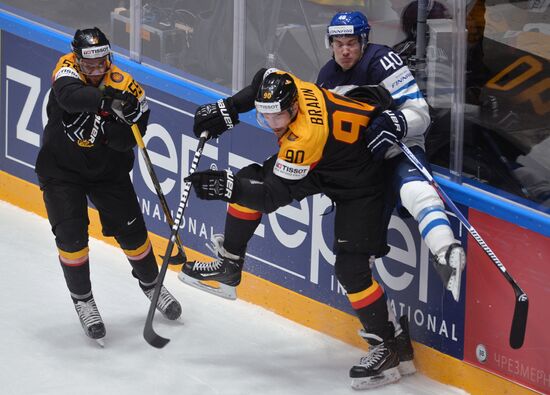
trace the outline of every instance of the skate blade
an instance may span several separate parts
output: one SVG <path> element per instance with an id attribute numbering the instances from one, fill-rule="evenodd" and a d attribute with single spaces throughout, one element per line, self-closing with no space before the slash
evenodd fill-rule
<path id="1" fill-rule="evenodd" d="M 198 289 L 226 299 L 233 300 L 237 299 L 236 291 L 236 287 L 231 286 L 224 284 L 220 282 L 214 282 L 210 281 L 209 284 L 189 276 L 182 272 L 178 273 L 178 279 L 184 283 L 192 286 Z M 210 285 L 215 283 L 219 286 Z"/>
<path id="2" fill-rule="evenodd" d="M 351 387 L 356 390 L 360 390 L 376 388 L 385 385 L 398 381 L 401 377 L 397 366 L 386 370 L 380 374 L 376 376 L 357 378 L 353 378 L 351 383 Z"/>
<path id="3" fill-rule="evenodd" d="M 453 297 L 456 302 L 459 302 L 461 290 L 461 281 L 462 273 L 464 269 L 465 265 L 465 259 L 464 255 L 457 251 L 456 253 L 461 256 L 456 257 L 452 257 L 448 260 L 451 262 L 452 273 L 447 284 L 446 289 L 451 292 Z"/>
<path id="4" fill-rule="evenodd" d="M 406 361 L 400 362 L 399 366 L 398 364 L 398 369 L 401 376 L 407 376 L 416 373 L 416 368 L 413 361 L 411 359 L 410 361 Z"/>
<path id="5" fill-rule="evenodd" d="M 98 339 L 92 339 L 102 348 L 106 347 L 105 346 L 104 339 L 102 338 Z"/>

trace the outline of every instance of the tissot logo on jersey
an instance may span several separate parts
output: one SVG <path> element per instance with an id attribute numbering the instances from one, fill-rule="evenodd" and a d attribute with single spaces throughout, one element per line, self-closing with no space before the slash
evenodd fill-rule
<path id="1" fill-rule="evenodd" d="M 55 80 L 62 77 L 71 77 L 79 79 L 80 78 L 78 73 L 73 68 L 67 67 L 63 67 L 55 74 L 54 79 Z"/>
<path id="2" fill-rule="evenodd" d="M 276 162 L 273 169 L 274 174 L 282 178 L 290 180 L 299 180 L 303 178 L 308 174 L 310 167 L 308 166 L 302 166 L 290 163 L 283 160 L 279 158 Z"/>

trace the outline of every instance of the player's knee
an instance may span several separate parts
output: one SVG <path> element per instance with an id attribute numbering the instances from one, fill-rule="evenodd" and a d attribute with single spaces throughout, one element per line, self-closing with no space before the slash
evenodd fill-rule
<path id="1" fill-rule="evenodd" d="M 426 181 L 412 181 L 402 185 L 400 192 L 401 203 L 413 216 L 416 220 L 418 218 L 418 214 L 424 209 L 428 207 L 433 207 L 435 206 L 444 207 L 444 205 L 434 188 Z"/>
<path id="2" fill-rule="evenodd" d="M 53 229 L 53 233 L 55 234 L 56 244 L 60 250 L 71 253 L 83 250 L 88 246 L 88 224 L 86 220 L 82 218 L 71 219 L 65 220 L 57 224 Z"/>
<path id="3" fill-rule="evenodd" d="M 116 235 L 115 238 L 118 243 L 123 250 L 135 250 L 141 247 L 146 243 L 148 239 L 148 235 L 146 229 L 140 229 L 138 231 L 126 234 L 120 235 Z"/>
<path id="4" fill-rule="evenodd" d="M 372 285 L 372 274 L 368 255 L 360 254 L 341 253 L 336 256 L 335 270 L 335 274 L 339 282 L 349 294 L 361 291 Z"/>

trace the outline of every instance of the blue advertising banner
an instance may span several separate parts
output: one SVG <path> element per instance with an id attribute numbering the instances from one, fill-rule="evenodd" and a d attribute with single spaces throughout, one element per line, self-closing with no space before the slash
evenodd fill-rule
<path id="1" fill-rule="evenodd" d="M 264 217 L 249 245 L 245 270 L 276 284 L 338 309 L 352 313 L 345 292 L 335 279 L 333 267 L 335 258 L 331 250 L 333 240 L 332 225 L 334 218 L 331 201 L 325 195 L 316 195 L 292 204 Z M 464 330 L 464 297 L 456 304 L 449 292 L 445 292 L 435 271 L 429 262 L 429 251 L 421 240 L 415 220 L 393 216 L 390 226 L 389 241 L 392 248 L 387 257 L 377 260 L 374 271 L 386 291 L 390 303 L 398 316 L 409 316 L 412 336 L 416 340 L 459 359 L 463 358 Z M 43 126 L 46 122 L 46 104 L 50 89 L 51 73 L 61 53 L 3 31 L 2 36 L 2 80 L 0 140 L 0 170 L 36 184 L 34 164 L 40 145 Z M 177 208 L 191 161 L 198 141 L 192 133 L 192 120 L 197 102 L 201 101 L 191 88 L 185 98 L 176 97 L 168 86 L 161 90 L 143 83 L 151 109 L 150 123 L 144 139 L 156 173 L 171 209 Z M 250 123 L 242 122 L 239 126 L 216 141 L 208 141 L 199 168 L 231 168 L 234 172 L 253 162 L 262 162 L 277 151 L 276 136 Z M 226 203 L 200 201 L 192 195 L 181 226 L 181 236 L 186 246 L 209 255 L 204 245 L 214 233 L 223 233 Z M 169 235 L 169 228 L 141 155 L 136 152 L 136 161 L 132 176 L 140 204 L 150 231 L 165 237 Z M 449 214 L 453 228 L 460 241 L 465 244 L 466 234 L 455 217 Z M 132 68 L 125 69 L 132 74 Z"/>

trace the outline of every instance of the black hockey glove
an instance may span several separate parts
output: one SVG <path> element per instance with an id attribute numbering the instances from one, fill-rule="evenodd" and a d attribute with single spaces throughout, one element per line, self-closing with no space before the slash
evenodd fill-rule
<path id="1" fill-rule="evenodd" d="M 201 133 L 206 130 L 209 131 L 209 138 L 217 138 L 225 131 L 232 128 L 239 123 L 237 108 L 233 105 L 232 98 L 218 100 L 216 103 L 211 103 L 202 105 L 197 108 L 194 118 L 194 124 L 193 129 L 195 136 L 200 137 Z"/>
<path id="2" fill-rule="evenodd" d="M 233 173 L 229 170 L 218 171 L 210 170 L 194 172 L 183 180 L 186 182 L 191 182 L 198 198 L 206 200 L 222 200 L 228 202 L 233 202 L 235 201 Z"/>
<path id="3" fill-rule="evenodd" d="M 398 110 L 386 110 L 373 120 L 366 133 L 367 148 L 372 154 L 374 160 L 382 160 L 388 149 L 397 141 L 406 136 L 407 132 L 407 122 L 402 112 Z"/>
<path id="4" fill-rule="evenodd" d="M 81 113 L 77 114 L 71 114 L 71 117 L 64 118 L 62 121 L 64 131 L 68 138 L 73 142 L 84 148 L 90 148 L 103 142 L 105 133 L 104 132 L 105 120 L 100 115 L 89 113 Z"/>
<path id="5" fill-rule="evenodd" d="M 105 112 L 113 115 L 117 118 L 129 124 L 136 123 L 144 112 L 147 110 L 147 105 L 143 106 L 137 98 L 130 92 L 116 89 L 109 86 L 104 88 L 103 95 L 100 104 L 100 113 Z"/>
<path id="6" fill-rule="evenodd" d="M 112 108 L 113 100 L 115 99 L 115 95 L 122 91 L 120 91 L 111 87 L 107 86 L 102 89 L 102 95 L 98 111 L 101 115 L 106 116 L 110 114 L 116 116 L 116 114 Z"/>

